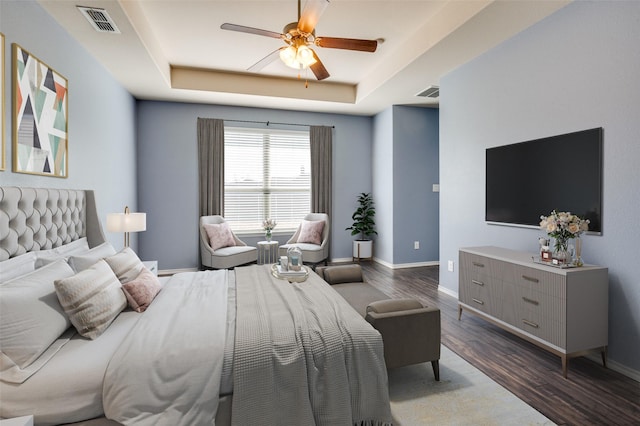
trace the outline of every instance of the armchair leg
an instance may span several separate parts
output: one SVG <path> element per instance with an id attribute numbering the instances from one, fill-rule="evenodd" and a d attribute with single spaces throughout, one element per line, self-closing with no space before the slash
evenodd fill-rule
<path id="1" fill-rule="evenodd" d="M 438 360 L 431 361 L 435 379 L 436 381 L 440 381 L 439 366 L 439 360 Z"/>

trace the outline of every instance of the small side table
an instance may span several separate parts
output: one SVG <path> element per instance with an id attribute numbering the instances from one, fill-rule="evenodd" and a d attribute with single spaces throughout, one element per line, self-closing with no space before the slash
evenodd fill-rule
<path id="1" fill-rule="evenodd" d="M 143 265 L 151 272 L 155 275 L 158 276 L 158 262 L 156 261 L 142 261 Z"/>
<path id="2" fill-rule="evenodd" d="M 278 259 L 279 241 L 259 241 L 257 244 L 258 251 L 257 264 L 268 264 L 277 263 Z"/>

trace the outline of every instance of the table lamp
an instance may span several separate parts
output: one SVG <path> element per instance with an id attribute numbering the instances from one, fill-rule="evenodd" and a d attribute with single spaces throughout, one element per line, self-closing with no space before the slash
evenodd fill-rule
<path id="1" fill-rule="evenodd" d="M 110 232 L 124 232 L 124 248 L 129 247 L 129 233 L 132 232 L 146 231 L 146 213 L 131 213 L 127 205 L 123 213 L 111 213 L 107 215 L 107 230 Z"/>

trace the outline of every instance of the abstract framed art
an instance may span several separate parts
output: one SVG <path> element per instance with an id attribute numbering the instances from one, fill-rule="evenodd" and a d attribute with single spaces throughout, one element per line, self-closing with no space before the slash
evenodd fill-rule
<path id="1" fill-rule="evenodd" d="M 0 33 L 0 132 L 1 130 L 0 139 L 0 171 L 5 170 L 5 106 L 6 102 L 5 97 L 4 83 L 5 79 L 5 69 L 4 64 L 5 50 L 4 46 L 5 42 L 4 34 Z"/>
<path id="2" fill-rule="evenodd" d="M 13 172 L 34 174 L 64 178 L 68 177 L 68 80 L 36 57 L 15 43 L 13 47 L 13 168 Z"/>

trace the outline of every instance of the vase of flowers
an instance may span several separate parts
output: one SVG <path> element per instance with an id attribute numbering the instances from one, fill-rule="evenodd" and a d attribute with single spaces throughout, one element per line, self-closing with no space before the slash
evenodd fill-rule
<path id="1" fill-rule="evenodd" d="M 555 239 L 555 249 L 554 258 L 560 263 L 571 263 L 571 255 L 569 252 L 569 241 L 574 238 L 578 238 L 582 233 L 588 230 L 589 223 L 589 219 L 583 219 L 569 212 L 558 212 L 554 209 L 549 216 L 541 216 L 540 227 L 547 232 L 549 236 Z"/>
<path id="2" fill-rule="evenodd" d="M 275 227 L 277 223 L 276 222 L 275 220 L 271 219 L 265 219 L 263 222 L 263 228 L 265 232 L 265 237 L 267 241 L 271 241 L 272 237 L 272 231 Z"/>

